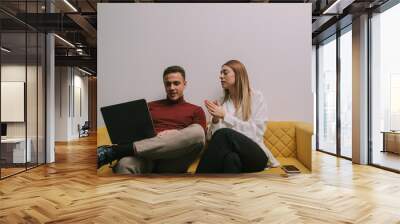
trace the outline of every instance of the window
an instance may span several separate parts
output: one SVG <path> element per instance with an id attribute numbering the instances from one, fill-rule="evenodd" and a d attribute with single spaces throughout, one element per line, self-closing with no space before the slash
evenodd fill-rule
<path id="1" fill-rule="evenodd" d="M 400 155 L 395 153 L 391 150 L 388 151 L 384 144 L 386 142 L 385 137 L 386 133 L 392 135 L 391 131 L 400 130 L 400 65 L 399 61 L 400 43 L 400 30 L 397 28 L 400 21 L 400 6 L 399 4 L 381 13 L 373 15 L 371 19 L 371 72 L 371 97 L 370 101 L 371 107 L 370 115 L 371 123 L 370 129 L 372 144 L 372 148 L 370 152 L 370 156 L 372 164 L 396 170 L 400 170 Z M 400 142 L 394 139 L 400 139 L 400 134 L 393 133 L 397 137 L 393 137 L 394 142 Z M 399 145 L 394 148 L 399 148 L 400 144 Z"/>
<path id="2" fill-rule="evenodd" d="M 318 140 L 318 149 L 328 152 L 336 154 L 336 39 L 335 36 L 318 47 L 318 53 L 318 90 Z"/>
<path id="3" fill-rule="evenodd" d="M 349 26 L 343 33 L 340 38 L 340 122 L 341 120 L 340 129 L 341 140 L 340 155 L 342 156 L 350 158 L 352 157 L 352 37 L 351 26 Z"/>
<path id="4" fill-rule="evenodd" d="M 349 25 L 333 36 L 324 41 L 319 45 L 317 53 L 318 73 L 318 101 L 318 110 L 317 112 L 318 128 L 317 149 L 321 151 L 326 152 L 350 159 L 352 156 L 352 26 Z"/>

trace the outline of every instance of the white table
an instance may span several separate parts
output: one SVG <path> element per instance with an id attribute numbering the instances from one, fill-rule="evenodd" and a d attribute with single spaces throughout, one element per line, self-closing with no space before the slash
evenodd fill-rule
<path id="1" fill-rule="evenodd" d="M 30 138 L 26 138 L 28 143 L 25 152 L 25 138 L 7 138 L 5 139 L 1 139 L 2 148 L 5 147 L 12 147 L 13 153 L 12 152 L 13 156 L 12 162 L 15 163 L 20 163 L 31 162 L 31 148 L 32 142 Z"/>

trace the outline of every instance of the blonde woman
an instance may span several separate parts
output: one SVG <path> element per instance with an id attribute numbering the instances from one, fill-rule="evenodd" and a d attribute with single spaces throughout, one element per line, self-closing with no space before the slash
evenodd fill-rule
<path id="1" fill-rule="evenodd" d="M 211 138 L 207 148 L 203 154 L 196 172 L 199 173 L 231 173 L 254 172 L 263 171 L 267 166 L 279 167 L 279 162 L 275 159 L 263 142 L 263 137 L 267 119 L 266 105 L 262 93 L 251 89 L 247 72 L 245 67 L 240 61 L 234 60 L 230 60 L 223 65 L 219 76 L 224 93 L 223 99 L 219 101 L 205 101 L 205 105 L 212 118 L 211 124 L 207 134 Z"/>

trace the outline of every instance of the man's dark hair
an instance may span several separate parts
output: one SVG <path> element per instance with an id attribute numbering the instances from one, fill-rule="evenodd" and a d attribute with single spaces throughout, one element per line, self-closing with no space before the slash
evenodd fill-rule
<path id="1" fill-rule="evenodd" d="M 175 65 L 174 66 L 170 66 L 165 69 L 163 74 L 163 78 L 167 75 L 171 73 L 175 73 L 179 72 L 182 76 L 185 81 L 185 72 L 183 68 L 179 66 Z"/>

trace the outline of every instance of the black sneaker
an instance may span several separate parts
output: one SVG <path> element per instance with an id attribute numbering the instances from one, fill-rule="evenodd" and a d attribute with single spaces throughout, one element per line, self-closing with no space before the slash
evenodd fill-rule
<path id="1" fill-rule="evenodd" d="M 106 164 L 110 164 L 111 167 L 112 161 L 113 161 L 116 159 L 117 159 L 115 155 L 115 151 L 114 151 L 112 146 L 108 146 L 107 145 L 103 146 L 99 146 L 97 149 L 97 169 Z"/>

